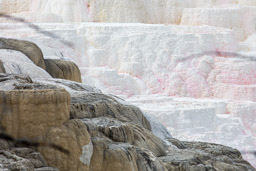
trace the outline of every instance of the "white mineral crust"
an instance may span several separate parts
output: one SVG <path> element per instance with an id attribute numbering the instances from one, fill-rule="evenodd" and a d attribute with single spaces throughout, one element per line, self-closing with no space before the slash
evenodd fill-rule
<path id="1" fill-rule="evenodd" d="M 45 58 L 72 60 L 80 67 L 84 83 L 95 86 L 104 92 L 117 95 L 138 106 L 147 114 L 157 118 L 169 131 L 173 137 L 183 140 L 204 141 L 224 144 L 238 149 L 242 152 L 256 150 L 256 31 L 256 0 L 139 0 L 135 1 L 127 0 L 40 0 L 36 1 L 28 0 L 0 0 L 0 12 L 23 18 L 29 21 L 36 22 L 41 30 L 39 32 L 32 29 L 25 24 L 11 24 L 7 18 L 0 18 L 0 36 L 24 39 L 37 43 L 42 50 Z M 41 72 L 30 66 L 31 72 L 15 68 L 15 62 L 11 66 L 12 58 L 3 64 L 11 68 L 6 71 L 21 72 L 26 73 L 34 77 Z M 244 153 L 244 157 L 256 167 L 256 160 L 253 155 Z M 162 137 L 167 135 L 160 128 L 154 125 L 156 134 Z M 16 57 L 18 55 L 5 52 L 0 55 L 1 60 L 7 55 Z M 22 57 L 25 67 L 32 65 Z M 72 45 L 65 44 L 68 40 Z M 54 38 L 49 33 L 55 34 Z"/>

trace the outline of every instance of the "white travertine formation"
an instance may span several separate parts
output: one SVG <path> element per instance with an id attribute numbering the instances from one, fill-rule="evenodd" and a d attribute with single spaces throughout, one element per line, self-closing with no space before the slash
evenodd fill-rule
<path id="1" fill-rule="evenodd" d="M 0 52 L 0 59 L 3 63 L 3 65 L 6 71 L 6 73 L 11 74 L 20 74 L 29 75 L 32 79 L 37 78 L 51 78 L 51 77 L 46 71 L 41 68 L 37 67 L 28 57 L 21 53 L 16 51 L 6 50 L 1 49 Z M 29 71 L 28 69 L 29 67 Z"/>
<path id="2" fill-rule="evenodd" d="M 179 24 L 183 15 L 183 9 L 190 8 L 210 8 L 216 6 L 220 7 L 227 6 L 235 6 L 239 5 L 244 6 L 256 6 L 255 0 L 241 0 L 237 1 L 233 0 L 184 0 L 183 1 L 177 0 L 140 0 L 136 1 L 124 0 L 39 0 L 35 1 L 27 0 L 2 0 L 0 3 L 0 12 L 7 13 L 20 13 L 17 16 L 25 18 L 29 21 L 38 22 L 44 22 L 48 19 L 51 22 L 88 22 L 86 21 L 95 22 L 112 22 L 153 23 L 151 24 L 164 23 Z"/>
<path id="3" fill-rule="evenodd" d="M 243 40 L 249 35 L 256 32 L 256 7 L 236 7 L 232 8 L 188 8 L 184 9 L 182 18 L 181 23 L 183 25 L 208 25 L 218 27 L 230 28 L 236 32 L 236 35 L 239 40 Z"/>
<path id="4" fill-rule="evenodd" d="M 39 0 L 35 1 L 29 0 L 2 0 L 0 3 L 0 12 L 10 14 L 14 13 L 14 16 L 20 17 L 29 21 L 34 22 L 80 22 L 89 21 L 89 16 L 86 1 L 82 0 Z"/>
<path id="5" fill-rule="evenodd" d="M 25 39 L 37 43 L 43 51 L 45 58 L 57 59 L 61 58 L 74 60 L 79 66 L 82 73 L 84 82 L 98 87 L 106 93 L 112 93 L 127 98 L 131 102 L 139 106 L 148 114 L 156 116 L 165 125 L 175 138 L 186 140 L 198 140 L 225 144 L 237 148 L 242 151 L 255 150 L 256 146 L 256 54 L 256 0 L 138 0 L 134 1 L 128 0 L 39 0 L 35 1 L 27 0 L 0 0 L 0 12 L 23 18 L 28 21 L 39 22 L 38 26 L 44 31 L 48 31 L 58 37 L 53 38 L 44 32 L 39 32 L 20 24 L 0 24 L 0 36 Z M 256 167 L 255 158 L 248 154 L 244 157 Z M 71 46 L 65 45 L 62 40 L 66 40 L 74 44 Z M 66 24 L 66 22 L 91 22 L 89 23 L 72 23 Z M 0 22 L 7 22 L 7 19 L 0 18 Z"/>

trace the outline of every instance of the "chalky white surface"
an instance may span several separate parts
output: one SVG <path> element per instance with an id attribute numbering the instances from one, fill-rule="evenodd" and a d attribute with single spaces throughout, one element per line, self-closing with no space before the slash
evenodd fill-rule
<path id="1" fill-rule="evenodd" d="M 111 93 L 119 96 L 138 106 L 149 115 L 157 117 L 175 138 L 192 141 L 197 140 L 224 144 L 238 149 L 242 152 L 256 150 L 256 0 L 139 0 L 135 1 L 127 0 L 40 0 L 36 1 L 25 0 L 0 0 L 0 12 L 5 12 L 17 17 L 22 17 L 29 21 L 39 22 L 38 26 L 45 31 L 49 31 L 59 38 L 50 38 L 45 32 L 39 33 L 28 28 L 23 24 L 0 24 L 0 36 L 18 38 L 30 40 L 36 43 L 41 47 L 46 58 L 60 58 L 75 61 L 81 69 L 84 83 L 98 87 L 106 93 Z M 256 167 L 256 159 L 250 154 L 243 153 L 244 157 Z M 72 47 L 63 43 L 63 39 L 73 43 Z M 0 22 L 11 22 L 1 18 Z M 64 22 L 78 22 L 68 24 Z"/>

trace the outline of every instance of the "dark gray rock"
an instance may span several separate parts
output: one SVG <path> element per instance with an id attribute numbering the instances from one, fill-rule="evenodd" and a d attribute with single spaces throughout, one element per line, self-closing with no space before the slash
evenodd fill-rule
<path id="1" fill-rule="evenodd" d="M 174 144 L 178 144 L 179 147 L 182 143 L 182 148 L 169 148 L 167 156 L 159 157 L 159 159 L 166 164 L 168 170 L 184 170 L 195 171 L 202 170 L 209 171 L 207 170 L 218 171 L 256 171 L 247 161 L 245 161 L 242 157 L 239 151 L 235 149 L 225 146 L 216 144 L 200 142 L 179 142 L 175 139 Z"/>
<path id="2" fill-rule="evenodd" d="M 143 114 L 141 110 L 138 108 L 132 105 L 126 104 L 120 100 L 116 98 L 106 95 L 99 93 L 80 93 L 82 94 L 71 95 L 71 113 L 70 111 L 71 118 L 83 119 L 84 118 L 89 118 L 106 117 L 115 118 L 121 121 L 126 122 L 132 122 L 141 126 L 151 131 L 151 127 L 149 122 Z"/>
<path id="3" fill-rule="evenodd" d="M 0 170 L 7 171 L 34 171 L 35 169 L 41 171 L 59 171 L 54 168 L 48 167 L 47 166 L 47 164 L 43 157 L 42 158 L 41 154 L 31 149 L 27 148 L 12 148 L 9 150 L 0 150 Z M 48 170 L 46 169 L 45 168 L 48 168 Z"/>

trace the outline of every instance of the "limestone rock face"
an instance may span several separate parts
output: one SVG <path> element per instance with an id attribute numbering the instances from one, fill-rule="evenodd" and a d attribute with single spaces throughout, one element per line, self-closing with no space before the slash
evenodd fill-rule
<path id="1" fill-rule="evenodd" d="M 58 171 L 58 169 L 50 167 L 46 167 L 48 166 L 47 163 L 40 153 L 37 152 L 29 148 L 11 148 L 8 150 L 0 150 L 0 170 L 21 170 L 32 171 L 36 170 L 47 171 Z M 43 170 L 47 168 L 49 169 L 47 170 Z"/>
<path id="2" fill-rule="evenodd" d="M 59 78 L 73 81 L 82 82 L 81 78 L 81 74 L 79 69 L 77 65 L 74 63 L 70 61 L 57 60 L 51 59 L 45 59 L 46 71 L 54 78 Z"/>
<path id="3" fill-rule="evenodd" d="M 93 149 L 90 138 L 90 134 L 88 133 L 85 125 L 79 120 L 70 120 L 64 124 L 64 125 L 50 129 L 46 136 L 46 142 L 54 143 L 70 151 L 70 154 L 68 155 L 54 149 L 46 147 L 44 148 L 40 148 L 39 150 L 43 155 L 51 166 L 54 166 L 58 168 L 62 171 L 85 171 L 89 170 L 90 161 Z"/>
<path id="4" fill-rule="evenodd" d="M 150 124 L 143 114 L 140 109 L 134 106 L 127 104 L 126 104 L 120 99 L 109 96 L 99 93 L 88 93 L 84 94 L 83 93 L 76 95 L 72 96 L 71 101 L 71 118 L 80 118 L 78 119 L 87 118 L 93 118 L 107 116 L 105 117 L 115 118 L 121 121 L 128 122 L 132 122 L 137 124 L 149 130 L 151 130 L 151 128 Z"/>
<path id="5" fill-rule="evenodd" d="M 151 171 L 155 170 L 162 171 L 166 170 L 164 164 L 159 160 L 156 157 L 152 152 L 145 149 L 142 149 L 136 146 L 131 145 L 126 143 L 116 143 L 105 137 L 101 137 L 97 136 L 99 137 L 92 138 L 93 146 L 93 154 L 91 163 L 90 170 L 105 171 L 115 171 L 117 170 L 128 171 L 132 170 L 137 171 Z"/>
<path id="6" fill-rule="evenodd" d="M 114 119 L 106 117 L 101 117 L 99 118 L 87 119 L 83 119 L 84 123 L 88 126 L 90 130 L 96 130 L 102 133 L 107 137 L 113 141 L 116 142 L 120 142 L 127 143 L 143 148 L 147 149 L 153 152 L 155 156 L 161 156 L 166 155 L 166 151 L 167 147 L 163 141 L 155 136 L 152 132 L 131 122 L 126 122 L 128 123 L 121 122 L 116 119 Z M 89 132 L 93 135 L 95 133 L 91 132 Z"/>
<path id="7" fill-rule="evenodd" d="M 42 139 L 46 134 L 47 130 L 51 127 L 61 126 L 64 123 L 69 119 L 70 103 L 70 97 L 69 93 L 65 90 L 54 87 L 43 87 L 39 85 L 37 86 L 25 86 L 21 86 L 20 89 L 15 89 L 8 91 L 0 91 L 0 109 L 1 119 L 0 123 L 5 129 L 7 133 L 15 137 L 37 138 Z"/>
<path id="8" fill-rule="evenodd" d="M 10 39 L 0 38 L 0 49 L 9 49 L 13 50 L 18 51 L 24 54 L 32 61 L 38 66 L 44 69 L 45 69 L 45 64 L 43 59 L 43 55 L 41 49 L 35 44 L 31 42 L 27 41 L 14 39 Z"/>
<path id="9" fill-rule="evenodd" d="M 241 153 L 237 150 L 226 146 L 209 143 L 197 142 L 185 142 L 183 141 L 178 143 L 180 145 L 175 145 L 180 148 L 169 148 L 167 156 L 159 157 L 159 159 L 166 163 L 168 170 L 189 170 L 193 171 L 204 170 L 219 170 L 250 171 L 255 171 L 255 169 L 246 161 L 242 159 Z M 176 140 L 176 144 L 177 142 L 180 140 Z"/>
<path id="10" fill-rule="evenodd" d="M 8 74 L 0 73 L 0 89 L 4 91 L 4 90 L 6 91 L 7 90 L 11 90 L 15 89 L 16 85 L 15 87 L 16 84 L 25 83 L 32 83 L 32 81 L 30 77 L 22 75 L 12 74 Z"/>

